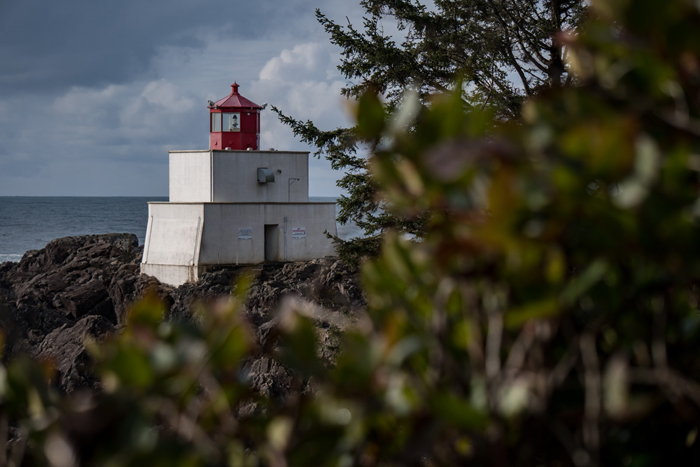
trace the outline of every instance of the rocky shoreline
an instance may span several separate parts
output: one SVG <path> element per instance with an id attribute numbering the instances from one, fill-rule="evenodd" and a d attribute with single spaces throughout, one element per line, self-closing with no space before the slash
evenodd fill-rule
<path id="1" fill-rule="evenodd" d="M 267 345 L 266 339 L 275 323 L 276 311 L 283 297 L 295 297 L 311 305 L 319 305 L 350 322 L 364 309 L 365 304 L 356 273 L 337 259 L 325 258 L 306 262 L 250 266 L 222 267 L 204 275 L 198 283 L 173 287 L 162 284 L 156 279 L 139 273 L 142 250 L 134 234 L 106 234 L 54 239 L 42 249 L 27 252 L 19 262 L 0 263 L 0 326 L 5 336 L 3 359 L 7 361 L 26 355 L 34 359 L 51 361 L 57 370 L 53 383 L 62 392 L 94 387 L 97 383 L 92 375 L 90 357 L 85 347 L 86 339 L 101 339 L 120 330 L 125 322 L 130 306 L 150 290 L 155 291 L 164 303 L 167 311 L 163 319 L 193 319 L 193 312 L 199 303 L 208 303 L 230 296 L 236 277 L 244 272 L 253 273 L 255 278 L 248 292 L 244 312 L 255 330 L 260 345 Z M 260 392 L 275 396 L 283 395 L 290 377 L 280 365 L 265 356 L 248 364 L 252 383 Z M 322 352 L 330 357 L 335 345 L 332 331 L 327 324 L 319 323 Z"/>

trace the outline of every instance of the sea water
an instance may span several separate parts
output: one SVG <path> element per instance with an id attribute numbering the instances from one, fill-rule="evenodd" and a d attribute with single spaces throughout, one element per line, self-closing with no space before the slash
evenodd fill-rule
<path id="1" fill-rule="evenodd" d="M 110 233 L 132 233 L 137 236 L 140 244 L 144 243 L 148 219 L 148 201 L 168 201 L 168 197 L 0 197 L 0 263 L 7 261 L 19 261 L 26 251 L 43 248 L 52 239 L 69 236 Z M 355 225 L 338 225 L 338 235 L 345 240 L 360 235 Z M 329 197 L 310 197 L 310 201 L 333 202 L 337 198 Z"/>

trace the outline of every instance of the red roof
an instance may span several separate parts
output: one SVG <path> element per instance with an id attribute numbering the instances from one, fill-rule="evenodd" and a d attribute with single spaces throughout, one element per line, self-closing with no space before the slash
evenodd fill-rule
<path id="1" fill-rule="evenodd" d="M 232 91 L 230 95 L 215 102 L 212 107 L 220 107 L 224 108 L 229 107 L 256 108 L 262 108 L 262 107 L 247 99 L 238 93 L 239 84 L 235 83 L 230 87 L 232 87 Z"/>

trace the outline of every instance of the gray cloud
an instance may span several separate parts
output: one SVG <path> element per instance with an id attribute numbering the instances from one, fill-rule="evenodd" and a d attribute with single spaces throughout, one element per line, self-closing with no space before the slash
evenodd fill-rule
<path id="1" fill-rule="evenodd" d="M 98 86 L 110 83 L 122 83 L 141 73 L 147 73 L 150 61 L 156 54 L 159 47 L 168 46 L 189 49 L 201 49 L 206 45 L 200 35 L 208 33 L 243 40 L 258 39 L 289 28 L 289 24 L 303 15 L 312 15 L 311 1 L 291 2 L 266 0 L 251 2 L 224 0 L 179 0 L 159 1 L 137 0 L 105 1 L 65 0 L 60 2 L 52 1 L 24 0 L 20 2 L 2 2 L 0 16 L 0 93 L 32 92 L 45 93 L 68 86 Z M 305 35 L 302 28 L 295 33 Z"/>
<path id="2" fill-rule="evenodd" d="M 175 149 L 202 149 L 208 147 L 208 112 L 205 100 L 225 97 L 233 80 L 240 82 L 242 93 L 257 103 L 273 103 L 297 118 L 311 118 L 327 129 L 347 123 L 338 92 L 343 83 L 335 68 L 338 54 L 313 16 L 316 0 L 264 0 L 253 2 L 214 0 L 190 1 L 180 0 L 91 2 L 71 0 L 60 2 L 28 0 L 0 3 L 0 195 L 49 195 L 102 196 L 124 195 L 167 196 L 168 184 L 167 150 Z M 268 110 L 263 117 L 262 146 L 280 149 L 307 150 Z M 338 195 L 334 182 L 338 175 L 322 160 L 311 160 L 311 195 Z M 358 6 L 342 0 L 325 1 L 323 9 L 340 17 L 357 15 Z"/>

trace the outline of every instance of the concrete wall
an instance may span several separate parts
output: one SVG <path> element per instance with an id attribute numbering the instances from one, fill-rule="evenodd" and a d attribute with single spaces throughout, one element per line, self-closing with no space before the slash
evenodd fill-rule
<path id="1" fill-rule="evenodd" d="M 331 241 L 326 238 L 323 232 L 327 230 L 335 236 L 337 233 L 335 219 L 335 203 L 273 204 L 264 204 L 214 203 L 204 205 L 205 219 L 202 247 L 199 260 L 199 265 L 236 264 L 255 264 L 265 260 L 265 225 L 277 225 L 278 232 L 277 257 L 272 261 L 285 261 L 285 237 L 287 249 L 286 261 L 301 261 L 335 254 Z M 292 229 L 301 227 L 305 228 L 305 238 L 292 238 Z M 252 239 L 239 238 L 239 229 L 252 229 Z M 285 236 L 285 216 L 287 220 Z"/>
<path id="2" fill-rule="evenodd" d="M 174 285 L 197 280 L 201 272 L 214 265 L 241 264 L 255 264 L 265 261 L 265 233 L 267 224 L 269 240 L 276 237 L 277 245 L 268 245 L 268 255 L 272 254 L 271 261 L 302 261 L 336 254 L 332 242 L 325 236 L 324 231 L 337 235 L 334 203 L 172 203 L 149 203 L 149 221 L 141 272 L 156 277 L 162 282 Z"/>
<path id="3" fill-rule="evenodd" d="M 173 202 L 207 202 L 212 201 L 212 151 L 194 151 L 190 152 L 170 152 L 169 157 L 169 199 Z"/>
<path id="4" fill-rule="evenodd" d="M 223 151 L 207 150 L 205 151 L 173 151 L 169 152 L 170 162 L 170 202 L 308 202 L 308 152 L 256 151 Z M 267 168 L 273 171 L 275 181 L 262 184 L 257 181 L 257 168 Z M 294 177 L 300 180 L 289 183 Z"/>

